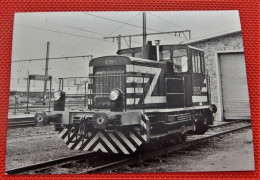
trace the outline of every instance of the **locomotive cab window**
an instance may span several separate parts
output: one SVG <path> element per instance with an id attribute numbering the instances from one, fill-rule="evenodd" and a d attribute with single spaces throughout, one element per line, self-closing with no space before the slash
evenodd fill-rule
<path id="1" fill-rule="evenodd" d="M 123 53 L 125 54 L 120 54 L 124 56 L 132 57 L 132 54 L 130 53 Z"/>
<path id="2" fill-rule="evenodd" d="M 163 50 L 161 54 L 161 58 L 159 59 L 163 60 L 167 60 L 165 61 L 170 60 L 170 51 L 168 50 Z"/>
<path id="3" fill-rule="evenodd" d="M 173 66 L 174 72 L 181 73 L 187 72 L 188 70 L 188 59 L 189 61 L 187 54 L 187 50 L 185 49 L 177 49 L 173 51 Z"/>

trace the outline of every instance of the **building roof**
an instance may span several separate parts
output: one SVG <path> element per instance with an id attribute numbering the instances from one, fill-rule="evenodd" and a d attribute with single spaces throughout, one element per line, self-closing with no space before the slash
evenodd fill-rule
<path id="1" fill-rule="evenodd" d="M 219 33 L 213 34 L 215 35 L 210 35 L 199 38 L 197 38 L 190 40 L 182 42 L 181 44 L 190 44 L 199 42 L 209 40 L 211 39 L 220 37 L 228 35 L 237 33 L 241 33 L 241 30 L 234 30 L 230 31 L 227 31 Z"/>

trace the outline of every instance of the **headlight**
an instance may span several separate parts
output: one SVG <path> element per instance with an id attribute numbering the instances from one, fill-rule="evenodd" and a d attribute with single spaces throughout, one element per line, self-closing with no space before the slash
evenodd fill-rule
<path id="1" fill-rule="evenodd" d="M 120 93 L 120 91 L 116 89 L 112 90 L 109 96 L 110 100 L 114 101 L 115 100 L 119 97 Z"/>
<path id="2" fill-rule="evenodd" d="M 54 100 L 56 101 L 60 99 L 61 97 L 61 91 L 58 91 L 54 93 Z"/>

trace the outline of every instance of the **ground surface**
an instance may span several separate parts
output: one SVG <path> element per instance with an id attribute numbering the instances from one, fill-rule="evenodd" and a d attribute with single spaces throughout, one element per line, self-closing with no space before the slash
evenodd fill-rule
<path id="1" fill-rule="evenodd" d="M 182 172 L 213 171 L 233 171 L 254 170 L 254 157 L 252 136 L 251 129 L 240 131 L 232 134 L 223 136 L 223 137 L 214 139 L 209 142 L 194 146 L 184 150 L 174 153 L 170 154 L 140 163 L 133 166 L 123 168 L 118 172 Z"/>
<path id="2" fill-rule="evenodd" d="M 202 144 L 194 147 L 171 154 L 170 154 L 130 166 L 125 167 L 116 172 L 168 172 L 191 171 L 225 171 L 248 170 L 254 170 L 253 146 L 251 129 L 247 129 L 242 131 L 227 135 L 222 138 L 216 138 L 207 143 Z M 57 137 L 58 135 L 52 126 L 45 127 L 29 127 L 25 128 L 9 129 L 7 133 L 6 169 L 10 169 L 58 158 L 82 153 L 78 151 L 72 151 L 67 148 L 62 140 Z M 64 171 L 64 173 L 68 173 L 70 171 Z"/>
<path id="3" fill-rule="evenodd" d="M 53 126 L 47 126 L 45 127 L 31 127 L 11 129 L 7 130 L 7 140 L 6 163 L 6 169 L 10 169 L 24 166 L 50 160 L 68 156 L 83 153 L 79 151 L 72 151 L 68 149 L 63 140 L 58 137 L 58 132 L 55 132 Z"/>

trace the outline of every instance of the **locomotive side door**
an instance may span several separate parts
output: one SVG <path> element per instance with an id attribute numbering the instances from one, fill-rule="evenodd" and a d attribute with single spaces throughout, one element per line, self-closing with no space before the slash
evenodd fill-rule
<path id="1" fill-rule="evenodd" d="M 191 60 L 188 55 L 188 49 L 183 47 L 177 47 L 179 48 L 173 50 L 172 52 L 173 70 L 173 75 L 166 78 L 166 90 L 167 108 L 177 108 L 190 106 L 192 105 L 191 100 Z"/>
<path id="2" fill-rule="evenodd" d="M 207 81 L 205 73 L 205 65 L 204 56 L 203 52 L 202 52 L 195 50 L 191 50 L 190 55 L 191 55 L 192 63 L 192 101 L 193 105 L 202 105 L 208 102 L 207 91 Z"/>

